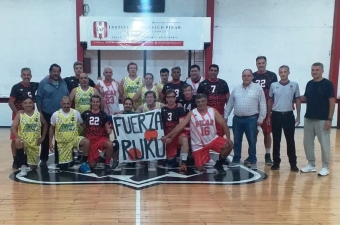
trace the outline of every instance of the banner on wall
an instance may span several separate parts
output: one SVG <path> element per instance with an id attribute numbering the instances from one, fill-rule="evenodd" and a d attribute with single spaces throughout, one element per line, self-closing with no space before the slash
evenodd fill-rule
<path id="1" fill-rule="evenodd" d="M 116 138 L 119 143 L 119 162 L 154 161 L 152 160 L 165 159 L 166 157 L 165 146 L 160 139 L 164 135 L 163 126 L 161 119 L 161 110 L 154 110 L 146 113 L 134 114 L 122 114 L 113 116 L 113 122 Z"/>
<path id="2" fill-rule="evenodd" d="M 92 50 L 203 50 L 205 42 L 210 42 L 210 18 L 204 17 L 145 17 L 141 18 L 127 17 L 80 17 L 80 31 L 81 41 L 87 42 L 87 49 Z"/>

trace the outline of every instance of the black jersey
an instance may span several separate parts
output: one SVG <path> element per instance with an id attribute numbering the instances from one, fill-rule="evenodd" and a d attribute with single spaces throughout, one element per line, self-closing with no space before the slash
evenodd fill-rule
<path id="1" fill-rule="evenodd" d="M 92 140 L 98 138 L 107 137 L 107 132 L 105 128 L 105 124 L 108 122 L 108 118 L 107 114 L 103 111 L 101 111 L 97 113 L 92 112 L 91 110 L 87 110 L 81 114 L 83 121 L 86 126 L 86 130 L 85 130 L 87 138 Z"/>
<path id="2" fill-rule="evenodd" d="M 264 72 L 266 73 L 260 74 L 258 72 L 254 72 L 253 75 L 254 76 L 253 81 L 254 83 L 258 83 L 263 89 L 266 99 L 270 98 L 269 97 L 269 93 L 271 84 L 278 81 L 277 76 L 274 72 L 268 71 Z"/>
<path id="3" fill-rule="evenodd" d="M 77 77 L 73 76 L 69 77 L 64 78 L 65 83 L 66 82 L 69 93 L 71 93 L 71 91 L 75 88 L 80 86 L 79 81 L 79 79 Z M 89 80 L 89 86 L 94 87 L 95 87 L 95 85 L 94 81 L 90 78 L 88 78 Z"/>
<path id="4" fill-rule="evenodd" d="M 166 106 L 161 109 L 161 113 L 162 119 L 165 135 L 166 135 L 176 127 L 179 123 L 179 119 L 186 116 L 186 114 L 183 108 L 182 107 L 178 107 L 170 108 Z"/>
<path id="5" fill-rule="evenodd" d="M 23 100 L 27 97 L 31 97 L 34 101 L 35 99 L 36 91 L 37 91 L 39 84 L 40 83 L 34 82 L 30 82 L 29 85 L 24 84 L 26 83 L 21 82 L 19 83 L 14 85 L 11 90 L 10 97 L 10 98 L 14 100 L 14 103 L 17 109 L 19 110 L 23 110 L 22 104 L 21 104 Z"/>
<path id="6" fill-rule="evenodd" d="M 229 93 L 229 89 L 228 85 L 226 81 L 222 79 L 217 79 L 216 81 L 212 81 L 209 79 L 205 79 L 207 80 L 202 81 L 199 86 L 197 90 L 197 93 L 201 93 L 206 95 L 208 101 L 207 105 L 214 108 L 222 115 L 224 114 L 224 109 L 225 105 L 227 102 L 227 96 Z"/>
<path id="7" fill-rule="evenodd" d="M 166 90 L 171 89 L 173 89 L 176 93 L 176 99 L 177 101 L 182 98 L 183 98 L 183 85 L 186 84 L 185 82 L 181 81 L 177 83 L 169 82 L 164 85 L 162 91 L 162 95 L 165 96 Z"/>
<path id="8" fill-rule="evenodd" d="M 184 97 L 177 102 L 181 104 L 182 104 L 182 106 L 184 110 L 186 113 L 186 114 L 191 111 L 197 107 L 195 99 L 195 98 L 194 94 L 190 100 L 185 99 L 185 97 Z"/>

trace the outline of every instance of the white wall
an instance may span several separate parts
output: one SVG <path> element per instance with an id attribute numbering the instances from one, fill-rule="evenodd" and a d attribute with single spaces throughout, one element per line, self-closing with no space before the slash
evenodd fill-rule
<path id="1" fill-rule="evenodd" d="M 315 62 L 322 62 L 325 67 L 324 76 L 328 78 L 330 61 L 334 10 L 334 0 L 258 0 L 254 1 L 244 0 L 215 0 L 215 22 L 213 62 L 220 65 L 220 76 L 227 81 L 231 89 L 241 82 L 241 73 L 244 69 L 249 68 L 256 71 L 255 58 L 260 55 L 265 55 L 268 61 L 267 65 L 267 69 L 277 73 L 279 66 L 284 65 L 288 65 L 291 71 L 290 79 L 298 82 L 300 86 L 300 90 L 303 95 L 306 84 L 311 78 L 310 71 L 311 64 Z"/>
<path id="2" fill-rule="evenodd" d="M 20 68 L 27 67 L 31 68 L 33 76 L 32 81 L 38 82 L 48 74 L 49 66 L 54 63 L 59 64 L 62 68 L 62 77 L 73 75 L 72 65 L 76 58 L 76 31 L 75 0 L 60 0 L 56 1 L 36 0 L 1 0 L 0 13 L 1 41 L 0 47 L 1 51 L 0 70 L 1 77 L 0 88 L 0 97 L 9 96 L 11 88 L 13 85 L 21 81 L 20 76 Z M 0 104 L 0 126 L 8 126 L 11 122 L 11 112 L 7 104 Z"/>
<path id="3" fill-rule="evenodd" d="M 84 0 L 84 4 L 89 5 L 89 12 L 86 16 L 96 16 L 121 17 L 119 16 L 134 17 L 148 16 L 159 17 L 199 17 L 206 16 L 206 0 L 165 0 L 165 13 L 159 13 L 146 14 L 136 13 L 125 13 L 123 10 L 123 0 Z M 147 66 L 146 71 L 153 73 L 155 77 L 155 81 L 159 81 L 159 70 L 164 67 L 170 69 L 175 66 L 180 66 L 182 70 L 182 75 L 181 79 L 184 81 L 188 74 L 188 51 L 147 51 Z M 127 75 L 126 65 L 132 61 L 137 63 L 139 71 L 137 75 L 143 75 L 143 51 L 101 51 L 101 63 L 102 71 L 105 66 L 112 66 L 114 69 L 114 78 L 119 81 Z M 91 62 L 92 70 L 90 76 L 91 78 L 96 79 L 98 74 L 97 59 L 97 51 L 86 51 L 86 57 L 91 58 Z M 201 61 L 196 63 L 200 65 Z M 191 63 L 195 63 L 193 59 Z"/>

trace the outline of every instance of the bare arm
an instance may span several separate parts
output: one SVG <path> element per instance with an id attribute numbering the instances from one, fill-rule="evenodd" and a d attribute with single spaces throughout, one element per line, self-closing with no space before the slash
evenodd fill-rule
<path id="1" fill-rule="evenodd" d="M 12 123 L 11 130 L 12 134 L 14 135 L 16 139 L 20 139 L 20 138 L 17 132 L 19 126 L 20 120 L 20 113 L 21 112 L 17 113 Z"/>
<path id="2" fill-rule="evenodd" d="M 138 113 L 142 113 L 143 111 L 143 105 L 142 105 L 140 106 L 139 106 L 135 112 Z"/>
<path id="3" fill-rule="evenodd" d="M 48 125 L 46 121 L 42 115 L 41 113 L 40 115 L 40 120 L 42 127 L 42 133 L 40 138 L 38 139 L 37 144 L 38 146 L 41 145 L 41 144 L 45 138 L 48 130 Z"/>
<path id="4" fill-rule="evenodd" d="M 270 125 L 270 118 L 271 110 L 269 112 L 268 109 L 271 109 L 272 109 L 273 105 L 273 98 L 269 97 L 269 99 L 267 101 L 267 114 L 269 115 L 267 121 L 263 121 L 266 123 L 269 125 Z"/>
<path id="5" fill-rule="evenodd" d="M 228 126 L 227 126 L 225 121 L 221 114 L 216 110 L 214 109 L 215 116 L 216 122 L 218 122 L 223 129 L 226 136 L 229 141 L 230 139 L 230 132 Z"/>
<path id="6" fill-rule="evenodd" d="M 54 127 L 51 123 L 49 131 L 49 147 L 51 151 L 54 151 L 53 136 L 54 138 L 55 130 L 55 125 Z"/>
<path id="7" fill-rule="evenodd" d="M 119 84 L 118 88 L 119 86 L 118 91 L 120 96 L 120 100 L 123 102 L 125 98 L 124 93 L 124 77 Z"/>
<path id="8" fill-rule="evenodd" d="M 305 96 L 300 96 L 300 102 L 302 103 L 306 103 L 307 99 Z"/>
<path id="9" fill-rule="evenodd" d="M 301 106 L 301 102 L 300 98 L 297 98 L 295 99 L 296 103 L 295 101 L 296 109 L 296 114 L 297 112 L 296 120 L 297 126 L 300 122 L 300 116 Z"/>
<path id="10" fill-rule="evenodd" d="M 136 104 L 138 99 L 141 97 L 142 93 L 142 88 L 140 88 L 132 98 L 133 100 L 133 106 L 134 108 L 138 108 L 138 105 Z"/>
<path id="11" fill-rule="evenodd" d="M 10 97 L 8 104 L 11 109 L 12 110 L 14 114 L 16 114 L 18 110 L 17 109 L 17 108 L 14 103 L 15 101 L 15 99 L 11 98 Z"/>
<path id="12" fill-rule="evenodd" d="M 76 88 L 73 88 L 71 92 L 69 97 L 70 97 L 71 104 L 72 106 L 75 100 L 76 90 Z"/>
<path id="13" fill-rule="evenodd" d="M 334 98 L 329 98 L 329 113 L 328 118 L 332 118 L 334 113 L 335 105 L 335 98 L 333 97 Z"/>

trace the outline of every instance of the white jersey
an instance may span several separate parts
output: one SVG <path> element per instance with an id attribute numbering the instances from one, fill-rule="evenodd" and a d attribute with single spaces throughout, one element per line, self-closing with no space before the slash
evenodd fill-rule
<path id="1" fill-rule="evenodd" d="M 104 110 L 108 115 L 112 115 L 113 113 L 118 112 L 120 111 L 119 104 L 119 94 L 118 90 L 119 84 L 117 81 L 113 80 L 112 79 L 112 83 L 108 85 L 103 81 L 101 81 L 99 82 L 100 88 L 100 92 L 103 97 L 104 105 Z"/>
<path id="2" fill-rule="evenodd" d="M 215 113 L 213 108 L 209 107 L 208 106 L 207 111 L 204 115 L 198 112 L 197 108 L 195 108 L 192 112 L 190 123 L 190 131 L 191 141 L 192 151 L 196 151 L 201 149 L 212 141 L 217 137 L 218 137 L 216 133 L 215 118 Z"/>
<path id="3" fill-rule="evenodd" d="M 196 95 L 197 91 L 199 85 L 204 79 L 202 76 L 197 83 L 196 81 L 196 83 L 191 80 L 191 78 L 187 79 L 186 82 L 188 84 L 192 86 L 193 90 L 193 95 Z"/>

